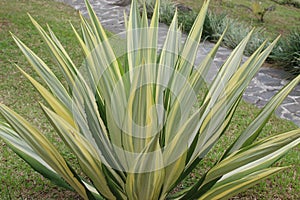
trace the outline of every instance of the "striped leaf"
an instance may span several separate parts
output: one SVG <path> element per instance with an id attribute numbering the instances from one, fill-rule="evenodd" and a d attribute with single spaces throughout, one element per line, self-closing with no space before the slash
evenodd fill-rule
<path id="1" fill-rule="evenodd" d="M 227 149 L 223 156 L 197 180 L 187 188 L 178 191 L 178 184 L 182 183 L 210 151 L 226 131 L 247 86 L 258 71 L 276 43 L 278 38 L 266 47 L 266 41 L 242 64 L 243 52 L 251 36 L 252 30 L 232 52 L 215 77 L 212 83 L 206 83 L 206 76 L 226 32 L 199 65 L 195 66 L 209 0 L 205 1 L 183 46 L 176 11 L 162 48 L 158 48 L 158 37 L 160 1 L 156 1 L 152 19 L 148 20 L 145 5 L 140 13 L 138 1 L 133 0 L 129 17 L 125 15 L 126 35 L 124 39 L 106 33 L 91 5 L 85 0 L 89 18 L 87 19 L 80 14 L 81 24 L 80 32 L 71 26 L 86 58 L 79 69 L 48 25 L 48 33 L 29 15 L 32 22 L 44 40 L 65 79 L 61 81 L 53 72 L 49 66 L 14 35 L 14 40 L 45 85 L 17 66 L 22 73 L 31 83 L 45 100 L 47 105 L 40 105 L 45 115 L 65 144 L 77 158 L 82 172 L 77 174 L 49 140 L 38 130 L 22 117 L 4 105 L 0 104 L 0 114 L 8 123 L 0 123 L 0 136 L 12 150 L 37 171 L 57 185 L 77 192 L 85 199 L 225 199 L 280 171 L 286 167 L 269 167 L 275 162 L 300 143 L 300 129 L 255 141 L 271 114 L 300 80 L 299 75 L 273 97 L 253 121 Z"/>

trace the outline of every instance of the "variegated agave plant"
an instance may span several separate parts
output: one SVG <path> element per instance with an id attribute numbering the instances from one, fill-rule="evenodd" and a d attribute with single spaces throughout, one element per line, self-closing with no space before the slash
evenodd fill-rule
<path id="1" fill-rule="evenodd" d="M 265 43 L 245 62 L 241 64 L 242 55 L 251 33 L 235 49 L 210 84 L 205 85 L 205 77 L 223 37 L 219 41 L 207 56 L 196 67 L 194 64 L 201 36 L 202 28 L 209 1 L 205 2 L 184 44 L 181 43 L 180 33 L 175 15 L 162 49 L 158 50 L 159 1 L 158 0 L 149 25 L 145 9 L 140 17 L 136 0 L 132 2 L 131 12 L 126 24 L 126 48 L 124 52 L 113 48 L 112 41 L 106 34 L 87 0 L 85 0 L 91 23 L 81 16 L 82 23 L 81 34 L 75 32 L 86 58 L 81 68 L 77 68 L 50 28 L 48 35 L 32 18 L 32 21 L 51 50 L 65 78 L 64 84 L 60 81 L 46 64 L 17 38 L 13 36 L 17 44 L 48 87 L 48 89 L 20 68 L 23 73 L 47 102 L 48 106 L 42 105 L 43 111 L 57 132 L 78 159 L 84 178 L 77 174 L 59 152 L 40 131 L 19 115 L 0 103 L 0 111 L 7 123 L 0 123 L 0 135 L 14 151 L 36 170 L 59 186 L 76 191 L 85 199 L 219 199 L 229 197 L 284 168 L 270 166 L 290 149 L 300 143 L 300 129 L 255 141 L 273 111 L 300 80 L 300 75 L 292 81 L 270 100 L 254 120 L 227 149 L 223 156 L 198 180 L 188 188 L 181 190 L 174 190 L 202 160 L 218 141 L 228 126 L 245 89 L 272 49 L 276 41 L 264 49 Z M 202 86 L 207 87 L 207 92 L 198 92 Z M 200 95 L 202 100 L 197 100 Z"/>

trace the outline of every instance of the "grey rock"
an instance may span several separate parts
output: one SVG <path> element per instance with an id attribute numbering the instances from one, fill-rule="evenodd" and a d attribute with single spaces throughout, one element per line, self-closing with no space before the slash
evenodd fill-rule
<path id="1" fill-rule="evenodd" d="M 131 4 L 131 0 L 119 0 L 119 1 L 109 4 L 111 5 L 115 5 L 124 7 L 130 4 Z"/>
<path id="2" fill-rule="evenodd" d="M 287 109 L 290 113 L 295 113 L 296 114 L 300 107 L 300 104 L 290 104 L 288 105 L 283 105 L 283 107 Z"/>
<path id="3" fill-rule="evenodd" d="M 283 105 L 288 104 L 293 104 L 297 102 L 298 101 L 296 101 L 292 98 L 289 96 L 283 101 L 282 105 L 283 103 Z"/>
<path id="4" fill-rule="evenodd" d="M 256 102 L 255 104 L 258 108 L 262 108 L 269 102 L 261 99 L 258 99 L 260 100 Z"/>
<path id="5" fill-rule="evenodd" d="M 254 96 L 243 95 L 243 99 L 247 102 L 252 104 L 256 104 L 259 100 L 259 98 Z"/>
<path id="6" fill-rule="evenodd" d="M 264 85 L 269 86 L 280 86 L 281 84 L 281 80 L 276 78 L 274 78 L 268 75 L 264 74 L 260 72 L 258 76 L 257 75 L 257 80 L 264 84 Z"/>
<path id="7" fill-rule="evenodd" d="M 266 91 L 268 92 L 264 92 L 260 94 L 260 99 L 267 101 L 268 101 L 278 92 L 270 91 Z"/>
<path id="8" fill-rule="evenodd" d="M 253 86 L 246 87 L 248 88 L 245 90 L 246 95 L 247 94 L 255 94 L 260 92 L 261 91 L 261 87 L 259 87 L 255 85 Z"/>

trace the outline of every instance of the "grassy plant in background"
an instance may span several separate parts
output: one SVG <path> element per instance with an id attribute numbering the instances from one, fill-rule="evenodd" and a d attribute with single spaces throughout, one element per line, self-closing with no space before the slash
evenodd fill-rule
<path id="1" fill-rule="evenodd" d="M 168 0 L 162 0 L 160 6 L 160 21 L 169 25 L 172 21 L 176 8 L 174 3 L 172 1 Z M 148 16 L 149 18 L 153 16 L 154 11 L 155 7 L 155 0 L 146 0 L 145 3 L 146 8 L 147 10 Z"/>
<path id="2" fill-rule="evenodd" d="M 291 31 L 286 37 L 281 40 L 270 56 L 270 59 L 278 64 L 288 71 L 295 75 L 300 74 L 300 29 L 296 29 L 298 30 Z"/>
<path id="3" fill-rule="evenodd" d="M 149 26 L 146 11 L 140 17 L 136 2 L 133 1 L 130 15 L 126 24 L 127 30 L 127 49 L 121 52 L 114 49 L 91 7 L 86 0 L 91 23 L 81 16 L 82 29 L 81 35 L 74 30 L 87 58 L 81 68 L 77 68 L 51 29 L 48 28 L 49 34 L 33 19 L 31 19 L 51 51 L 65 79 L 61 81 L 43 61 L 15 36 L 13 36 L 18 46 L 49 89 L 44 86 L 23 70 L 18 67 L 47 102 L 48 106 L 40 104 L 44 113 L 64 142 L 78 159 L 81 171 L 75 170 L 48 139 L 25 119 L 1 103 L 0 112 L 7 122 L 1 122 L 0 135 L 14 151 L 37 171 L 57 185 L 77 192 L 85 199 L 99 199 L 103 197 L 109 199 L 198 199 L 227 198 L 285 168 L 286 167 L 270 167 L 289 150 L 300 143 L 300 129 L 256 140 L 274 110 L 300 80 L 300 75 L 292 81 L 277 94 L 235 140 L 231 141 L 223 155 L 197 180 L 188 187 L 178 191 L 173 191 L 198 165 L 207 155 L 225 132 L 242 97 L 243 92 L 274 46 L 276 41 L 266 48 L 264 42 L 244 64 L 240 65 L 245 47 L 251 36 L 251 32 L 243 39 L 224 64 L 214 80 L 210 85 L 205 84 L 205 77 L 224 35 L 220 39 L 199 66 L 193 66 L 196 56 L 209 1 L 205 2 L 184 45 L 181 41 L 176 12 L 164 45 L 159 56 L 157 52 L 159 9 L 158 0 Z M 201 87 L 208 88 L 207 92 L 199 93 Z"/>
<path id="4" fill-rule="evenodd" d="M 235 20 L 230 18 L 228 18 L 226 14 L 215 14 L 209 11 L 206 18 L 206 22 L 204 27 L 204 31 L 209 39 L 213 41 L 217 41 L 224 31 L 227 29 L 226 34 L 223 40 L 223 45 L 232 49 L 238 46 L 238 45 L 246 36 L 251 30 L 250 27 Z M 245 55 L 250 55 L 266 40 L 266 36 L 264 34 L 264 30 L 259 29 L 255 29 L 252 34 L 250 40 L 247 45 L 244 52 Z"/>
<path id="5" fill-rule="evenodd" d="M 183 31 L 187 33 L 191 30 L 193 24 L 198 14 L 198 12 L 196 12 L 183 4 L 174 3 L 173 1 L 169 0 L 165 0 L 161 2 L 160 9 L 160 21 L 165 24 L 170 25 L 173 19 L 176 9 L 177 11 L 178 19 L 178 23 L 180 24 Z M 147 10 L 148 16 L 151 17 L 153 13 L 155 4 L 155 0 L 146 0 L 145 2 Z"/>

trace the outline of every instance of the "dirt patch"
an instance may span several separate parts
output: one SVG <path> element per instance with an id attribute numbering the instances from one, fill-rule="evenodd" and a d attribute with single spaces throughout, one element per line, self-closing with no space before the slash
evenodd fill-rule
<path id="1" fill-rule="evenodd" d="M 4 27 L 9 27 L 11 24 L 12 23 L 5 19 L 0 19 L 0 32 L 3 28 L 4 30 Z"/>

